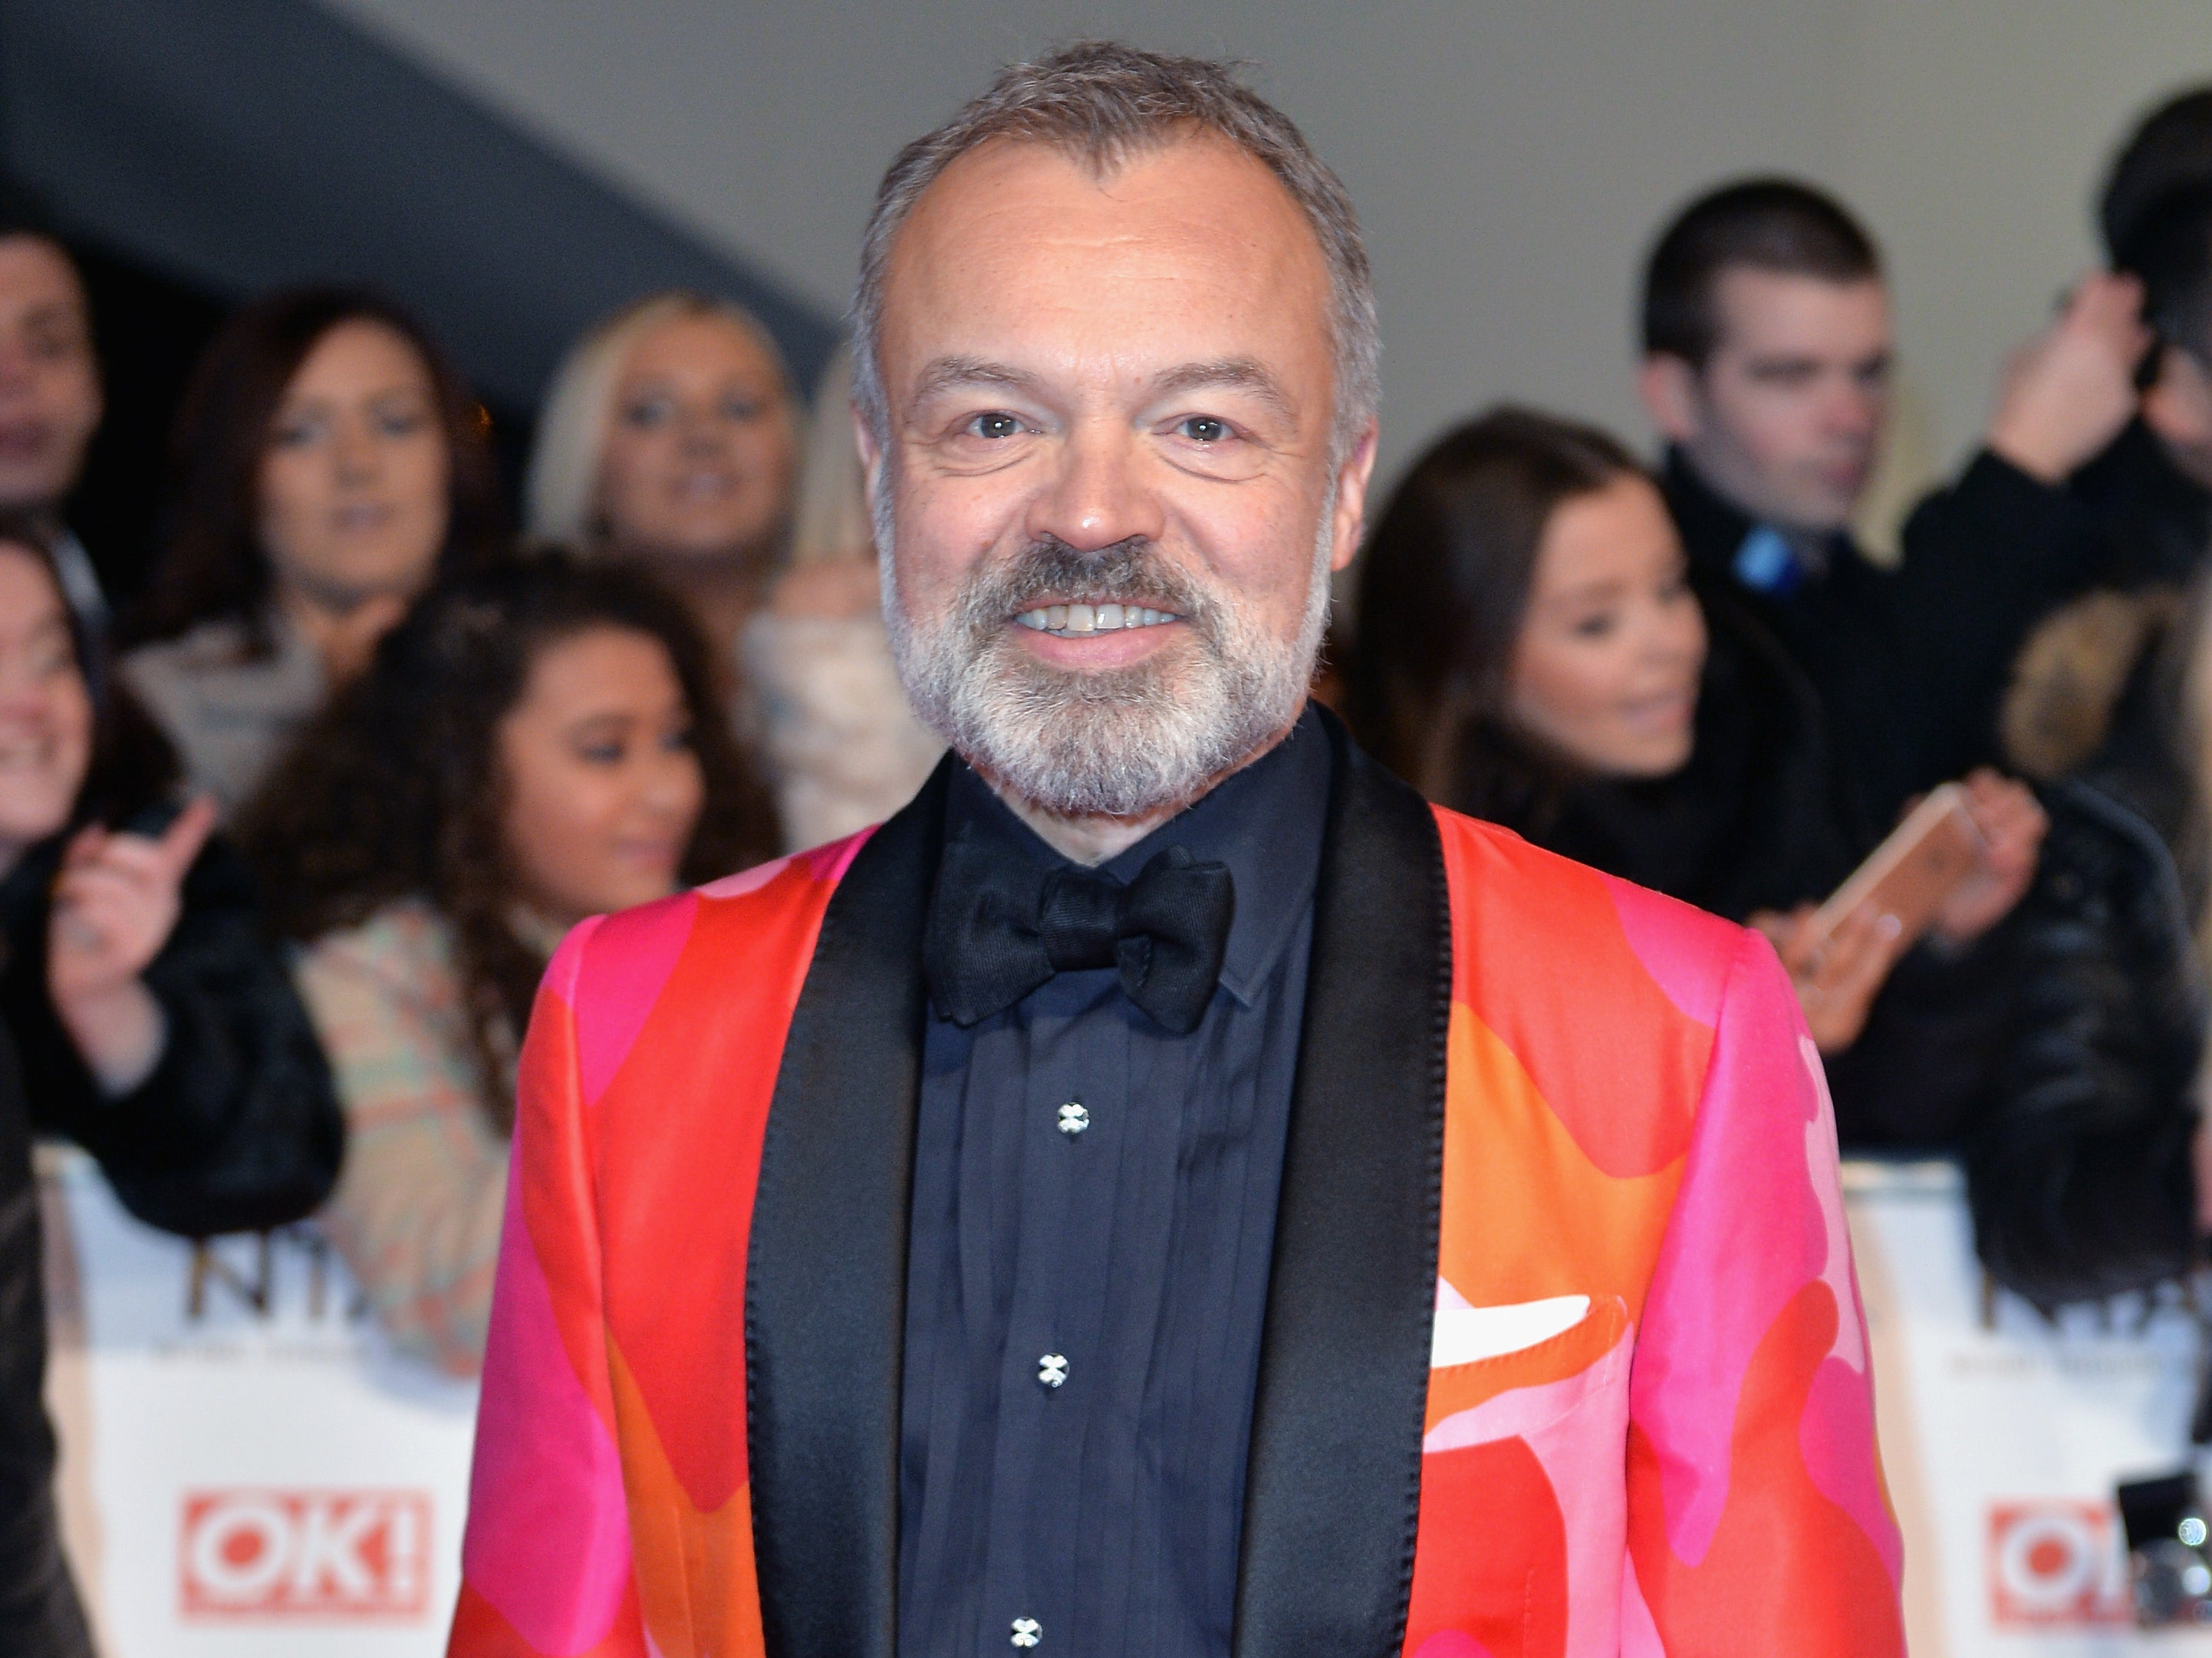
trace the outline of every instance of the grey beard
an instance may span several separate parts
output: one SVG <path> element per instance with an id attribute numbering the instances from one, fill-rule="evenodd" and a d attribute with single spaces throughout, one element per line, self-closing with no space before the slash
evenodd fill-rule
<path id="1" fill-rule="evenodd" d="M 1046 537 L 1000 564 L 977 567 L 947 618 L 915 621 L 900 600 L 889 513 L 878 513 L 878 544 L 885 553 L 884 618 L 900 678 L 920 717 L 973 766 L 1036 807 L 1059 817 L 1141 817 L 1189 803 L 1284 731 L 1296 717 L 1311 683 L 1328 613 L 1331 510 L 1325 510 L 1310 562 L 1304 614 L 1294 639 L 1273 639 L 1252 625 L 1233 604 L 1161 558 L 1148 542 L 1133 539 L 1086 554 Z M 1078 673 L 1051 668 L 1027 653 L 1011 635 L 1013 616 L 1044 599 L 1070 593 L 1172 612 L 1184 620 L 1185 637 L 1127 669 Z"/>

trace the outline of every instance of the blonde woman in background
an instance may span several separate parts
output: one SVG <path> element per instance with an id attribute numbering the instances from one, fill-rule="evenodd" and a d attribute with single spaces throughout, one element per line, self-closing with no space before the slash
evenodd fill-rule
<path id="1" fill-rule="evenodd" d="M 910 799 L 935 763 L 944 744 L 912 714 L 897 680 L 881 615 L 879 586 L 860 456 L 852 428 L 850 351 L 841 344 L 821 378 L 803 465 L 791 569 L 779 584 L 769 610 L 753 619 L 743 641 L 747 673 L 757 690 L 761 739 L 775 777 L 787 842 L 794 847 L 818 844 L 887 817 Z"/>
<path id="2" fill-rule="evenodd" d="M 543 408 L 526 489 L 526 525 L 532 537 L 641 563 L 684 597 L 711 644 L 735 727 L 759 748 L 774 781 L 787 846 L 815 845 L 887 817 L 920 786 L 940 748 L 908 709 L 894 674 L 878 610 L 876 574 L 856 446 L 850 430 L 849 370 L 842 349 L 827 372 L 802 470 L 800 416 L 782 356 L 759 322 L 733 303 L 686 293 L 649 296 L 614 314 L 579 341 L 555 375 Z"/>
<path id="3" fill-rule="evenodd" d="M 567 545 L 586 557 L 613 556 L 640 564 L 684 599 L 708 640 L 726 690 L 734 692 L 738 641 L 785 564 L 799 449 L 800 418 L 782 355 L 757 319 L 732 302 L 679 291 L 641 299 L 599 324 L 573 347 L 550 380 L 526 481 L 526 530 L 533 539 Z"/>

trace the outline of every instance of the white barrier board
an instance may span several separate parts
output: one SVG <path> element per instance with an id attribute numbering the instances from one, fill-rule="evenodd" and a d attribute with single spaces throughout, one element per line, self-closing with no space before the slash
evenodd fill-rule
<path id="1" fill-rule="evenodd" d="M 64 1445 L 60 1491 L 72 1560 L 106 1658 L 431 1658 L 441 1652 L 456 1594 L 476 1390 L 393 1352 L 360 1308 L 355 1285 L 312 1230 L 218 1240 L 204 1251 L 137 1224 L 119 1207 L 89 1158 L 42 1152 L 55 1359 L 48 1392 Z"/>
<path id="2" fill-rule="evenodd" d="M 2133 1627 L 2123 1537 L 2112 1493 L 2118 1480 L 2173 1472 L 2189 1460 L 2186 1434 L 2195 1383 L 2194 1320 L 2173 1298 L 2070 1310 L 2055 1327 L 2016 1297 L 1985 1295 L 1959 1171 L 1948 1163 L 1850 1164 L 1844 1168 L 1846 1205 L 1876 1366 L 1877 1409 L 1887 1482 L 1905 1537 L 1907 1631 L 1915 1658 L 2099 1658 L 2130 1654 L 2212 1654 L 2212 1634 L 2186 1630 L 2142 1633 Z"/>
<path id="3" fill-rule="evenodd" d="M 55 1355 L 49 1394 L 64 1445 L 60 1491 L 72 1558 L 106 1658 L 428 1658 L 440 1652 L 456 1588 L 476 1390 L 392 1352 L 365 1316 L 342 1266 L 307 1232 L 219 1241 L 205 1253 L 140 1225 L 122 1212 L 88 1158 L 41 1150 Z M 2194 1384 L 2195 1325 L 2175 1306 L 2076 1311 L 2055 1328 L 2009 1296 L 1985 1301 L 1959 1176 L 1948 1164 L 1847 1165 L 1845 1197 L 1876 1361 L 1878 1410 L 1889 1488 L 1905 1534 L 1907 1623 L 1915 1658 L 2115 1658 L 2132 1654 L 2212 1655 L 2212 1632 L 2138 1633 L 2131 1625 L 2113 1484 L 2180 1465 Z"/>

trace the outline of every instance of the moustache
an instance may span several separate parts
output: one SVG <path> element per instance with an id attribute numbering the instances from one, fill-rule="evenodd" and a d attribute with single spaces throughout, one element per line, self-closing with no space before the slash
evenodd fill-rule
<path id="1" fill-rule="evenodd" d="M 1047 603 L 1086 600 L 1136 605 L 1176 614 L 1202 635 L 1208 635 L 1218 604 L 1208 591 L 1161 556 L 1153 543 L 1145 537 L 1130 537 L 1100 549 L 1081 551 L 1049 536 L 1038 538 L 995 568 L 978 573 L 963 605 L 971 626 L 994 630 L 1011 616 Z"/>

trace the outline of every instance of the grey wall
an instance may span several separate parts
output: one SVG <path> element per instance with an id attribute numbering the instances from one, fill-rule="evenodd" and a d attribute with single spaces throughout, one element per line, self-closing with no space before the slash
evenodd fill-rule
<path id="1" fill-rule="evenodd" d="M 1833 185 L 1862 206 L 1887 244 L 1899 289 L 1911 409 L 1907 471 L 1949 457 L 1972 439 L 2006 349 L 2047 316 L 2053 294 L 2092 258 L 2084 201 L 2116 131 L 2150 97 L 2188 79 L 2212 79 L 2212 5 L 2185 0 L 1680 0 L 1659 7 L 1629 0 L 1377 0 L 1359 7 L 1283 4 L 1280 0 L 1041 0 L 1016 10 L 980 0 L 818 0 L 808 6 L 681 0 L 619 7 L 584 0 L 325 0 L 678 221 L 827 309 L 841 306 L 874 179 L 898 143 L 939 118 L 1005 59 L 1085 32 L 1256 60 L 1261 85 L 1298 119 L 1352 186 L 1373 245 L 1386 325 L 1386 466 L 1455 414 L 1502 396 L 1536 400 L 1641 431 L 1626 373 L 1632 268 L 1665 208 L 1719 175 L 1790 168 Z"/>

